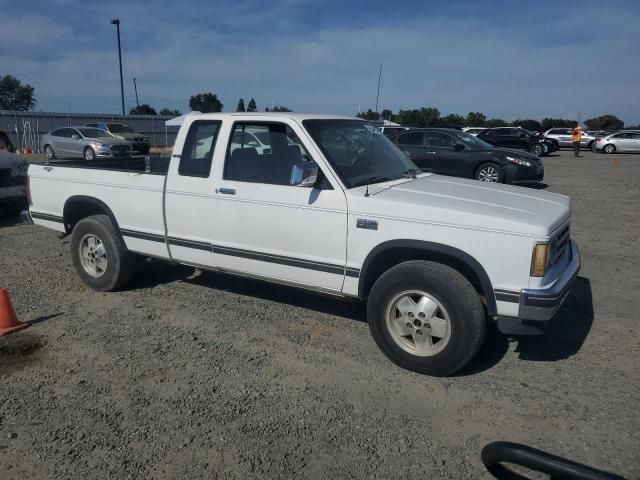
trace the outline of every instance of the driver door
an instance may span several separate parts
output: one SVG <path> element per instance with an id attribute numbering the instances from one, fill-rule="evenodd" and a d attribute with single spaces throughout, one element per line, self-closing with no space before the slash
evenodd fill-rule
<path id="1" fill-rule="evenodd" d="M 214 205 L 208 214 L 215 226 L 212 230 L 213 255 L 216 266 L 245 274 L 337 292 L 343 288 L 346 259 L 347 225 L 347 207 L 345 194 L 338 185 L 332 185 L 328 178 L 315 186 L 304 187 L 291 185 L 294 165 L 314 161 L 300 138 L 305 138 L 305 134 L 296 123 L 288 120 L 280 122 L 237 121 L 233 124 L 224 164 L 219 166 L 215 176 Z M 263 139 L 261 151 L 248 140 L 247 131 Z"/>
<path id="2" fill-rule="evenodd" d="M 459 143 L 455 137 L 441 132 L 427 132 L 427 140 L 428 150 L 436 152 L 432 161 L 433 167 L 433 173 L 454 176 L 462 176 L 463 173 L 461 157 L 465 155 L 465 150 L 455 152 L 454 146 Z"/>

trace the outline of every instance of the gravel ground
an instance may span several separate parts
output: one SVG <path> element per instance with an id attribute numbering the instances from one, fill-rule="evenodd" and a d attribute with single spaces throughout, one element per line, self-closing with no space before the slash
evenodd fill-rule
<path id="1" fill-rule="evenodd" d="M 546 337 L 509 339 L 491 329 L 485 346 L 472 365 L 454 378 L 430 378 L 398 369 L 380 353 L 368 333 L 362 305 L 154 261 L 144 261 L 132 286 L 123 292 L 105 294 L 92 292 L 79 282 L 71 264 L 68 241 L 43 228 L 17 224 L 17 220 L 0 216 L 0 285 L 9 289 L 19 317 L 33 322 L 33 327 L 0 340 L 0 470 L 2 479 L 49 478 L 334 478 L 471 479 L 488 478 L 481 465 L 480 449 L 494 439 L 521 442 L 633 478 L 640 478 L 640 397 L 638 324 L 640 273 L 637 244 L 640 227 L 640 156 L 587 154 L 579 160 L 564 152 L 545 159 L 548 190 L 570 195 L 573 200 L 573 236 L 582 248 L 583 268 L 574 289 Z"/>

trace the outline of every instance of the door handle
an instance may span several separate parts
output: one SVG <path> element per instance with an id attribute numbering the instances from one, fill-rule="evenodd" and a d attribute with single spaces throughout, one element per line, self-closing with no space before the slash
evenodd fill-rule
<path id="1" fill-rule="evenodd" d="M 233 188 L 222 187 L 218 189 L 219 193 L 224 194 L 234 195 L 236 194 L 236 190 L 237 189 Z"/>
<path id="2" fill-rule="evenodd" d="M 435 151 L 426 151 L 425 153 L 433 155 L 437 154 L 436 153 Z"/>

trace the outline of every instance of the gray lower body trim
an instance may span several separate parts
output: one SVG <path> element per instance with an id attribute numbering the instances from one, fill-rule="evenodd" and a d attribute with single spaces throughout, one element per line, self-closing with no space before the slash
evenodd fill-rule
<path id="1" fill-rule="evenodd" d="M 164 243 L 166 241 L 170 245 L 206 251 L 216 254 L 236 257 L 289 266 L 339 275 L 344 275 L 350 277 L 358 278 L 360 274 L 360 269 L 296 258 L 241 249 L 214 245 L 207 242 L 202 242 L 172 237 L 165 238 L 161 235 L 135 231 L 126 229 L 120 229 L 123 236 Z"/>
<path id="2" fill-rule="evenodd" d="M 64 223 L 64 219 L 60 216 L 35 212 L 31 212 L 31 216 L 33 219 L 37 219 L 59 223 Z"/>

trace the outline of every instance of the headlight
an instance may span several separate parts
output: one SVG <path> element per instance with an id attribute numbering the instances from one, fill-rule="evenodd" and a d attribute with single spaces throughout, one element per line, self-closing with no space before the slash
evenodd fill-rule
<path id="1" fill-rule="evenodd" d="M 536 277 L 542 277 L 545 275 L 548 262 L 549 254 L 549 244 L 545 242 L 543 243 L 539 242 L 535 244 L 533 251 L 531 267 L 531 276 Z"/>
<path id="2" fill-rule="evenodd" d="M 524 159 L 508 156 L 506 156 L 506 160 L 514 164 L 530 167 L 533 165 L 530 161 Z"/>
<path id="3" fill-rule="evenodd" d="M 94 142 L 92 145 L 95 147 L 108 148 L 109 146 L 109 144 Z"/>

